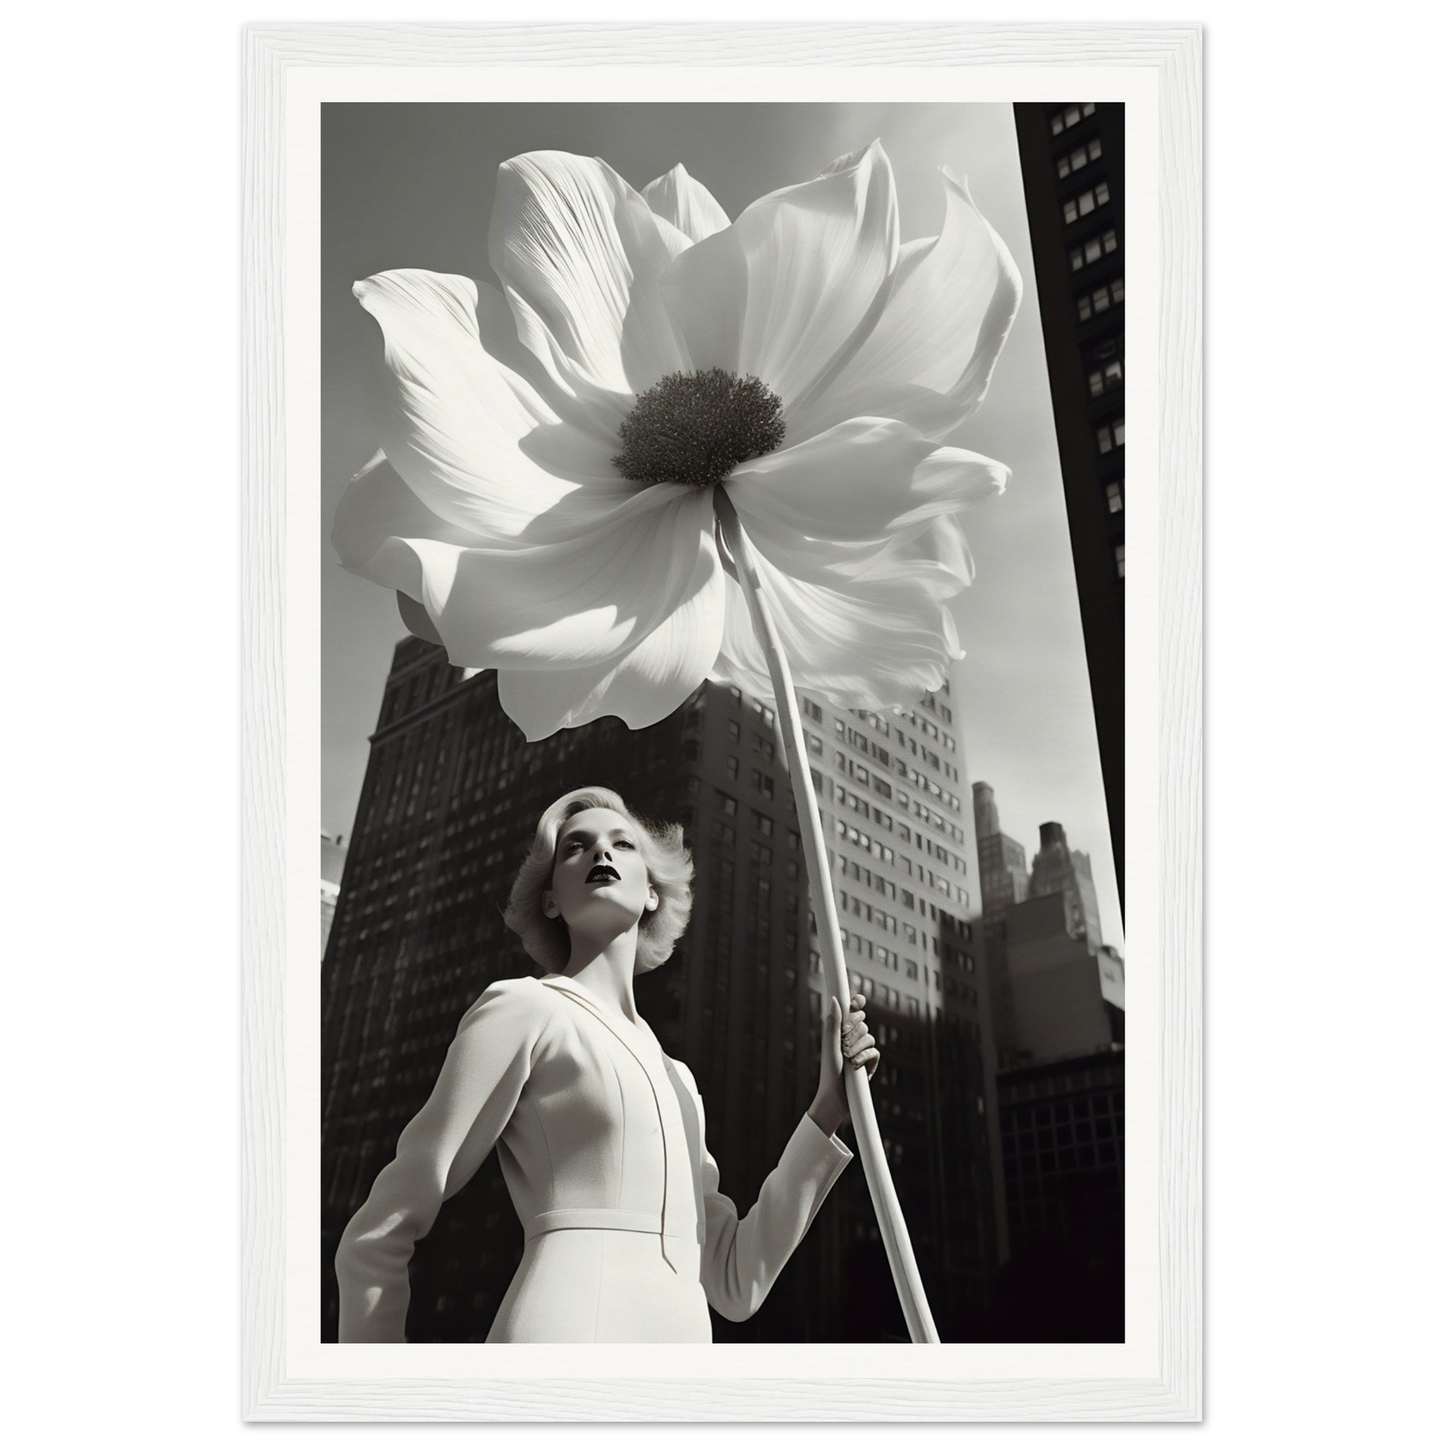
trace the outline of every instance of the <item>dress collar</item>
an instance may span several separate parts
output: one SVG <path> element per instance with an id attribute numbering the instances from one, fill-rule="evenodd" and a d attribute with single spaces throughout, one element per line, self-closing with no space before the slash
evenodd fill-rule
<path id="1" fill-rule="evenodd" d="M 614 1007 L 605 1003 L 583 985 L 564 975 L 553 974 L 540 977 L 539 982 L 560 992 L 569 994 L 597 1014 L 608 1024 L 618 1023 L 639 1033 L 655 1048 L 661 1050 L 661 1045 L 648 1024 L 640 1019 L 634 1021 Z"/>

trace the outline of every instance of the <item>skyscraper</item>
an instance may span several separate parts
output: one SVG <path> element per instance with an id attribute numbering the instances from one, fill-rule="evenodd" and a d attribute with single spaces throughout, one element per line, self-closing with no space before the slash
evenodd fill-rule
<path id="1" fill-rule="evenodd" d="M 1124 104 L 1069 103 L 1015 104 L 1014 111 L 1057 435 L 1121 906 L 1124 883 L 1124 558 L 1125 554 L 1124 275 Z"/>
<path id="2" fill-rule="evenodd" d="M 973 796 L 982 908 L 979 925 L 990 988 L 994 1039 L 1000 1067 L 1007 1067 L 1014 1054 L 1012 1011 L 1007 972 L 1007 948 L 1004 922 L 1007 909 L 1027 898 L 1030 879 L 1026 852 L 1021 843 L 1002 833 L 993 787 L 982 781 L 973 784 Z"/>
<path id="3" fill-rule="evenodd" d="M 942 1300 L 931 1286 L 930 1297 L 944 1338 L 982 1338 L 996 1264 L 1006 1249 L 993 1078 L 996 1070 L 989 981 L 976 937 L 978 855 L 964 800 L 969 793 L 949 686 L 905 713 L 885 716 L 844 712 L 805 699 L 804 728 L 825 828 L 831 835 L 830 861 L 853 984 L 870 998 L 870 1016 L 884 1024 L 885 1063 L 876 1086 L 880 1120 L 921 1266 L 945 1286 Z M 855 1275 L 871 1277 L 879 1306 L 895 1310 L 859 1169 L 837 1212 L 847 1215 L 855 1246 L 848 1265 Z"/>
<path id="4" fill-rule="evenodd" d="M 771 712 L 734 690 L 707 684 L 670 719 L 635 733 L 611 718 L 528 745 L 497 704 L 494 673 L 465 679 L 439 649 L 410 638 L 398 644 L 372 748 L 323 973 L 323 1338 L 335 1338 L 334 1242 L 429 1090 L 461 1013 L 492 979 L 535 971 L 501 923 L 500 910 L 541 811 L 560 793 L 591 783 L 615 787 L 637 812 L 683 823 L 697 866 L 692 922 L 673 961 L 637 981 L 637 1000 L 667 1050 L 691 1065 L 708 1108 L 708 1140 L 726 1190 L 746 1210 L 816 1088 L 823 982 L 792 795 Z M 973 843 L 961 815 L 964 784 L 950 700 L 945 692 L 888 721 L 805 704 L 808 754 L 828 832 L 854 987 L 870 996 L 869 1018 L 885 1052 L 874 1090 L 882 1132 L 940 1326 L 962 1336 L 979 1329 L 997 1262 L 1002 1216 L 988 993 L 971 941 Z M 763 1310 L 743 1326 L 715 1321 L 717 1339 L 873 1338 L 901 1328 L 860 1166 L 848 1170 Z M 443 1211 L 413 1260 L 412 1340 L 482 1340 L 520 1252 L 521 1238 L 494 1159 Z"/>
<path id="5" fill-rule="evenodd" d="M 1123 1043 L 1123 1010 L 1106 996 L 1105 972 L 1123 967 L 1116 953 L 1105 956 L 1090 941 L 1071 911 L 1070 894 L 1059 892 L 1039 895 L 1009 909 L 1006 915 L 1009 983 L 1014 1041 L 1014 1061 L 1019 1064 L 1107 1051 Z"/>
<path id="6" fill-rule="evenodd" d="M 1001 886 L 985 925 L 998 999 L 997 1024 L 1007 1068 L 998 1076 L 1012 1260 L 1001 1282 L 999 1329 L 1019 1339 L 1111 1340 L 1123 1337 L 1123 962 L 1101 939 L 1097 901 L 1088 856 L 1069 850 L 1061 826 L 1045 823 L 1024 898 L 1007 899 Z M 1120 904 L 1124 902 L 1124 578 L 1125 574 L 1124 261 L 1124 105 L 1062 102 L 1014 106 L 1042 324 Z M 998 843 L 980 851 L 1008 857 L 1013 886 L 1024 850 L 997 830 Z"/>
<path id="7" fill-rule="evenodd" d="M 1028 898 L 1060 895 L 1064 898 L 1068 930 L 1072 935 L 1086 937 L 1091 954 L 1103 945 L 1098 905 L 1089 856 L 1085 853 L 1070 849 L 1062 825 L 1056 822 L 1040 824 L 1040 848 L 1034 859 L 1029 879 Z"/>

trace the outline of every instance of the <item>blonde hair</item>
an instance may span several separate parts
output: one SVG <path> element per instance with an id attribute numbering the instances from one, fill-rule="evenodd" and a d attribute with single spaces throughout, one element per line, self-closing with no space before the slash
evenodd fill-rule
<path id="1" fill-rule="evenodd" d="M 541 816 L 528 855 L 514 881 L 504 916 L 505 924 L 519 935 L 527 954 L 549 971 L 560 971 L 569 960 L 571 947 L 566 921 L 545 916 L 544 896 L 552 881 L 558 835 L 565 820 L 588 809 L 603 808 L 618 813 L 634 827 L 652 886 L 659 900 L 656 910 L 643 914 L 639 924 L 635 974 L 648 971 L 667 961 L 688 924 L 692 903 L 693 864 L 679 825 L 654 824 L 640 820 L 614 791 L 596 786 L 572 791 L 552 803 Z"/>

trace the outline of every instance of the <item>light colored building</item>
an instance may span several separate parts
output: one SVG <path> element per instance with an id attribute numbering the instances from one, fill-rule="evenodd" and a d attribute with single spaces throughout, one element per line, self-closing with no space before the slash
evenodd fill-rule
<path id="1" fill-rule="evenodd" d="M 1074 900 L 1065 892 L 1040 895 L 1013 906 L 1007 913 L 1008 973 L 1017 1060 L 1032 1063 L 1110 1050 L 1122 1045 L 1122 958 L 1111 948 L 1107 955 L 1092 947 L 1073 912 Z"/>
<path id="2" fill-rule="evenodd" d="M 981 900 L 980 933 L 990 992 L 994 1041 L 1000 1062 L 1005 1067 L 1015 1053 L 1007 972 L 1007 943 L 1004 920 L 1008 909 L 1029 897 L 1030 874 L 1026 851 L 1020 843 L 1002 832 L 994 791 L 990 784 L 981 781 L 973 784 L 973 808 L 976 832 Z"/>
<path id="3" fill-rule="evenodd" d="M 1008 1258 L 1008 1243 L 995 1081 L 997 1067 L 989 977 L 980 933 L 979 858 L 972 800 L 951 689 L 947 685 L 904 713 L 874 714 L 841 710 L 804 698 L 804 731 L 829 851 L 830 867 L 852 985 L 871 999 L 870 1015 L 883 1043 L 895 1104 L 909 1117 L 884 1121 L 884 1133 L 937 1128 L 948 1120 L 950 1167 L 971 1173 L 971 1181 L 949 1179 L 945 1197 L 976 1201 L 940 1223 L 936 1233 L 955 1255 L 946 1266 L 960 1319 L 987 1298 L 992 1261 Z M 816 945 L 808 960 L 816 1014 L 823 984 Z M 927 1040 L 927 1057 L 909 1058 L 914 1040 Z M 980 1187 L 992 1198 L 992 1210 L 978 1207 Z"/>
<path id="4" fill-rule="evenodd" d="M 946 996 L 959 996 L 977 1006 L 976 963 L 968 952 L 954 991 L 946 989 L 941 915 L 969 924 L 977 918 L 977 851 L 965 799 L 969 792 L 948 688 L 906 713 L 886 715 L 841 711 L 805 698 L 804 729 L 823 823 L 830 842 L 830 863 L 849 967 L 862 991 L 906 1017 L 924 1018 L 941 1011 Z"/>
<path id="5" fill-rule="evenodd" d="M 1040 824 L 1040 849 L 1034 859 L 1029 882 L 1028 897 L 1032 899 L 1057 894 L 1065 896 L 1068 929 L 1071 934 L 1082 934 L 1087 940 L 1091 952 L 1096 952 L 1102 945 L 1100 917 L 1089 855 L 1069 848 L 1063 825 L 1055 822 Z"/>

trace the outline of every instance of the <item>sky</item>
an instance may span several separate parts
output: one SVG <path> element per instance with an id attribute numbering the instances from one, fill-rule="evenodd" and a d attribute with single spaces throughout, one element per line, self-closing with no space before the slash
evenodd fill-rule
<path id="1" fill-rule="evenodd" d="M 600 156 L 637 189 L 681 161 L 733 218 L 761 194 L 813 177 L 838 156 L 880 138 L 895 170 L 903 240 L 937 234 L 942 218 L 941 164 L 967 179 L 975 202 L 1008 245 L 1024 279 L 1024 301 L 985 402 L 958 443 L 1008 464 L 1014 472 L 1005 495 L 970 512 L 964 520 L 977 570 L 960 626 L 966 655 L 953 674 L 968 779 L 993 784 L 1003 829 L 1034 853 L 1043 821 L 1062 822 L 1072 846 L 1090 853 L 1106 942 L 1124 943 L 1114 875 L 1011 109 L 992 104 L 689 104 L 327 105 L 322 132 L 321 815 L 324 830 L 349 836 L 393 646 L 404 634 L 391 593 L 342 570 L 326 538 L 346 482 L 378 447 L 367 407 L 367 377 L 381 352 L 379 332 L 351 295 L 352 282 L 382 270 L 411 266 L 494 282 L 485 241 L 499 163 L 527 150 L 558 149 Z"/>

